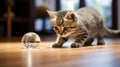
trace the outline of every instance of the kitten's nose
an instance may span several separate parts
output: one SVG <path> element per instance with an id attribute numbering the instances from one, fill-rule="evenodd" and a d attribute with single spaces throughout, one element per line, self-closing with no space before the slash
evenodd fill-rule
<path id="1" fill-rule="evenodd" d="M 64 28 L 62 26 L 60 29 L 60 33 L 59 31 L 60 35 L 62 35 L 64 34 Z"/>
<path id="2" fill-rule="evenodd" d="M 59 34 L 62 35 L 63 35 L 63 33 Z"/>
<path id="3" fill-rule="evenodd" d="M 63 32 L 61 32 L 60 35 L 63 35 Z"/>

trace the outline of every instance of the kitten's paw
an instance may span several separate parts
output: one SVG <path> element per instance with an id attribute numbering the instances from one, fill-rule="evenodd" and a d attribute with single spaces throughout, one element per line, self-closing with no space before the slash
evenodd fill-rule
<path id="1" fill-rule="evenodd" d="M 62 46 L 56 43 L 55 43 L 51 46 L 54 48 L 61 48 Z"/>
<path id="2" fill-rule="evenodd" d="M 80 43 L 72 43 L 71 46 L 71 48 L 78 48 L 82 46 Z"/>
<path id="3" fill-rule="evenodd" d="M 98 45 L 105 45 L 105 42 L 103 41 L 101 41 L 96 44 Z"/>

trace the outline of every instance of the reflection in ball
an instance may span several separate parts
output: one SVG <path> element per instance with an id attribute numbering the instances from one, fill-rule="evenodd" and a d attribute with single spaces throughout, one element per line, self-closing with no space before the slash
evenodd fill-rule
<path id="1" fill-rule="evenodd" d="M 23 44 L 25 48 L 34 48 L 38 47 L 41 41 L 40 38 L 36 33 L 33 32 L 29 32 L 27 33 L 23 36 L 21 42 L 22 42 L 22 46 Z"/>

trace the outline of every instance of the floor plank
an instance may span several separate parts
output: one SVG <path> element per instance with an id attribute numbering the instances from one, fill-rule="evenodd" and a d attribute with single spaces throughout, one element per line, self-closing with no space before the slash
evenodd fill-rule
<path id="1" fill-rule="evenodd" d="M 120 67 L 120 39 L 106 39 L 107 42 L 106 45 L 98 46 L 92 46 L 77 48 L 73 48 L 67 47 L 70 45 L 67 45 L 63 48 L 51 48 L 51 43 L 54 43 L 52 42 L 41 42 L 39 47 L 38 47 L 35 49 L 25 49 L 21 44 L 20 42 L 16 42 L 0 43 L 0 67 Z"/>

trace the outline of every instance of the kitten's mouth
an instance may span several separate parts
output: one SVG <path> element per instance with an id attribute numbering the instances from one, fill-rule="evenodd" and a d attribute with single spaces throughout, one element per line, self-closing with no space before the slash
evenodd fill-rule
<path id="1" fill-rule="evenodd" d="M 68 36 L 64 35 L 57 34 L 57 36 L 63 37 L 67 37 Z"/>
<path id="2" fill-rule="evenodd" d="M 66 34 L 60 35 L 60 34 L 57 36 L 64 37 L 68 37 L 69 35 L 70 34 Z"/>
<path id="3" fill-rule="evenodd" d="M 65 35 L 60 35 L 60 37 L 68 37 Z"/>

